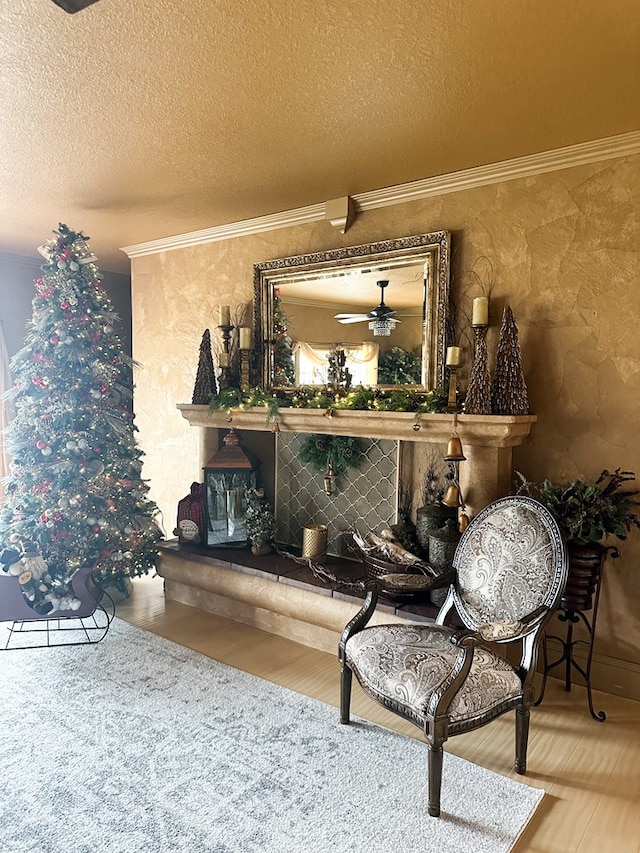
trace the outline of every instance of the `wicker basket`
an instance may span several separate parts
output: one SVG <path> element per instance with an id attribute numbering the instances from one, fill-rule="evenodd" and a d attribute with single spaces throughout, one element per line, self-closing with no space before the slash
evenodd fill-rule
<path id="1" fill-rule="evenodd" d="M 366 570 L 366 580 L 376 580 L 388 574 L 413 574 L 426 577 L 420 569 L 407 565 L 392 562 L 366 554 L 361 554 L 362 560 Z M 431 579 L 431 582 L 423 592 L 441 590 L 446 598 L 446 592 L 454 577 L 454 571 L 451 569 Z M 393 593 L 386 592 L 386 596 L 396 599 L 405 599 L 409 597 L 414 597 L 415 593 L 403 593 L 398 591 Z"/>
<path id="2" fill-rule="evenodd" d="M 362 560 L 366 570 L 366 576 L 367 580 L 374 580 L 388 574 L 400 573 L 407 574 L 424 574 L 420 570 L 409 565 L 397 563 L 374 557 L 368 554 L 362 554 Z"/>

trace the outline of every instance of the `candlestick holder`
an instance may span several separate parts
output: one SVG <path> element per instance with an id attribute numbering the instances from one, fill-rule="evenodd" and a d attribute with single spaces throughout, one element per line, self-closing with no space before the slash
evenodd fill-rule
<path id="1" fill-rule="evenodd" d="M 491 380 L 488 365 L 488 356 L 486 338 L 488 325 L 482 324 L 477 324 L 472 326 L 474 334 L 474 358 L 469 377 L 469 381 L 464 406 L 465 413 L 478 415 L 485 414 L 491 414 Z"/>
<path id="2" fill-rule="evenodd" d="M 446 411 L 451 413 L 458 412 L 460 407 L 457 402 L 457 372 L 459 369 L 459 365 L 447 365 L 447 369 L 449 372 L 449 379 L 448 402 Z"/>
<path id="3" fill-rule="evenodd" d="M 228 353 L 230 352 L 231 336 L 231 332 L 235 327 L 229 323 L 224 325 L 218 325 L 217 328 L 221 330 L 223 347 L 224 352 Z"/>
<path id="4" fill-rule="evenodd" d="M 218 384 L 221 391 L 229 387 L 229 368 L 226 366 L 220 366 L 220 373 L 218 379 Z"/>
<path id="5" fill-rule="evenodd" d="M 250 383 L 250 358 L 251 354 L 249 350 L 243 348 L 240 352 L 240 376 L 241 386 L 248 387 Z"/>

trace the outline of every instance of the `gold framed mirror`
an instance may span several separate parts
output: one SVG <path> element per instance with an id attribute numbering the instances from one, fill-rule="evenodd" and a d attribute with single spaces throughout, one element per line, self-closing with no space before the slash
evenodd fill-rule
<path id="1" fill-rule="evenodd" d="M 328 353 L 342 352 L 352 386 L 412 387 L 433 390 L 444 382 L 446 335 L 450 277 L 450 232 L 436 232 L 268 261 L 254 265 L 255 383 L 267 391 L 328 384 Z"/>

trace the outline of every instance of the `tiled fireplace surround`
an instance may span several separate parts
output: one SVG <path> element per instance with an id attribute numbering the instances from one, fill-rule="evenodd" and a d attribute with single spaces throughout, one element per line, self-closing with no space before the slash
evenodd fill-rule
<path id="1" fill-rule="evenodd" d="M 422 415 L 417 423 L 413 414 L 334 411 L 331 417 L 312 410 L 282 410 L 279 417 L 279 465 L 276 504 L 279 538 L 293 546 L 300 545 L 300 522 L 321 521 L 330 501 L 332 539 L 329 550 L 339 554 L 342 547 L 339 531 L 353 525 L 364 530 L 379 528 L 395 520 L 398 477 L 417 502 L 428 460 L 441 455 L 452 432 L 453 415 Z M 163 547 L 157 570 L 165 580 L 165 596 L 333 653 L 342 628 L 357 610 L 361 599 L 348 580 L 363 572 L 360 565 L 333 557 L 333 569 L 346 579 L 344 584 L 329 584 L 317 578 L 308 568 L 275 553 L 265 557 L 255 557 L 246 549 L 199 550 L 169 542 Z M 460 467 L 460 484 L 470 516 L 494 499 L 510 491 L 512 448 L 526 440 L 536 416 L 458 416 L 456 426 L 467 460 Z M 294 463 L 301 433 L 352 435 L 362 438 L 367 459 L 361 471 L 349 482 L 337 483 L 337 493 L 329 499 L 322 492 L 321 478 L 300 470 Z M 209 412 L 207 406 L 179 405 L 180 411 L 191 425 L 200 429 L 200 461 L 202 467 L 219 447 L 220 436 L 233 426 L 248 444 L 256 437 L 272 453 L 263 453 L 265 481 L 273 487 L 275 478 L 275 456 L 265 409 L 246 410 L 239 413 Z M 379 608 L 373 619 L 380 621 L 432 618 L 434 608 L 413 608 L 391 602 Z M 370 492 L 370 500 L 363 500 L 362 491 Z"/>

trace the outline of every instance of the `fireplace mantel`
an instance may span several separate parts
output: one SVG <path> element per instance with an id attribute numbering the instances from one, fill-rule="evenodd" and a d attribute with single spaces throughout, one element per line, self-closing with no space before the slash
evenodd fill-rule
<path id="1" fill-rule="evenodd" d="M 236 551 L 207 557 L 179 549 L 163 548 L 157 571 L 165 579 L 166 596 L 329 651 L 335 650 L 338 634 L 360 605 L 347 590 L 330 591 L 318 580 L 310 590 L 297 574 L 301 566 L 291 564 L 275 577 L 258 568 L 276 557 L 240 557 Z M 277 426 L 268 422 L 267 408 L 235 409 L 229 411 L 210 411 L 206 405 L 180 404 L 177 408 L 191 425 L 199 428 L 201 466 L 216 451 L 220 433 L 232 428 L 242 431 L 318 433 L 399 440 L 407 465 L 408 483 L 418 492 L 425 459 L 430 451 L 429 444 L 445 445 L 451 435 L 454 421 L 453 414 L 427 414 L 417 417 L 412 413 L 333 410 L 331 417 L 322 410 L 283 409 L 278 412 Z M 537 416 L 481 416 L 458 414 L 455 427 L 463 445 L 466 460 L 460 467 L 460 486 L 465 500 L 465 511 L 471 516 L 493 500 L 512 491 L 512 449 L 528 437 Z M 411 614 L 383 612 L 381 616 L 385 621 L 417 617 Z"/>
<path id="2" fill-rule="evenodd" d="M 319 409 L 284 408 L 278 411 L 277 428 L 284 431 L 303 433 L 318 433 L 394 439 L 408 441 L 446 442 L 451 436 L 454 414 L 422 414 L 418 416 L 405 412 L 381 412 L 332 409 L 329 414 Z M 514 416 L 473 415 L 457 414 L 456 419 L 458 433 L 464 445 L 480 445 L 490 447 L 511 447 L 521 444 L 538 418 L 534 415 Z M 232 410 L 228 413 L 221 410 L 210 411 L 206 405 L 180 404 L 176 407 L 191 425 L 200 427 L 272 431 L 276 427 L 274 422 L 268 423 L 268 413 L 265 407 Z"/>
<path id="3" fill-rule="evenodd" d="M 265 407 L 211 411 L 206 405 L 180 404 L 176 407 L 191 425 L 202 428 L 205 434 L 210 429 L 227 429 L 271 431 L 276 430 L 303 433 L 318 433 L 392 439 L 406 442 L 433 443 L 446 443 L 451 436 L 454 419 L 453 414 L 422 414 L 417 417 L 414 413 L 331 410 L 330 415 L 322 410 L 289 408 L 278 410 L 277 424 L 268 422 L 268 411 Z M 508 494 L 511 488 L 512 468 L 512 448 L 523 443 L 537 419 L 535 415 L 505 416 L 457 414 L 456 428 L 463 445 L 467 462 L 460 468 L 460 482 L 468 512 L 474 514 L 497 497 Z M 201 442 L 202 454 L 202 465 L 206 464 L 211 445 L 204 438 Z"/>

